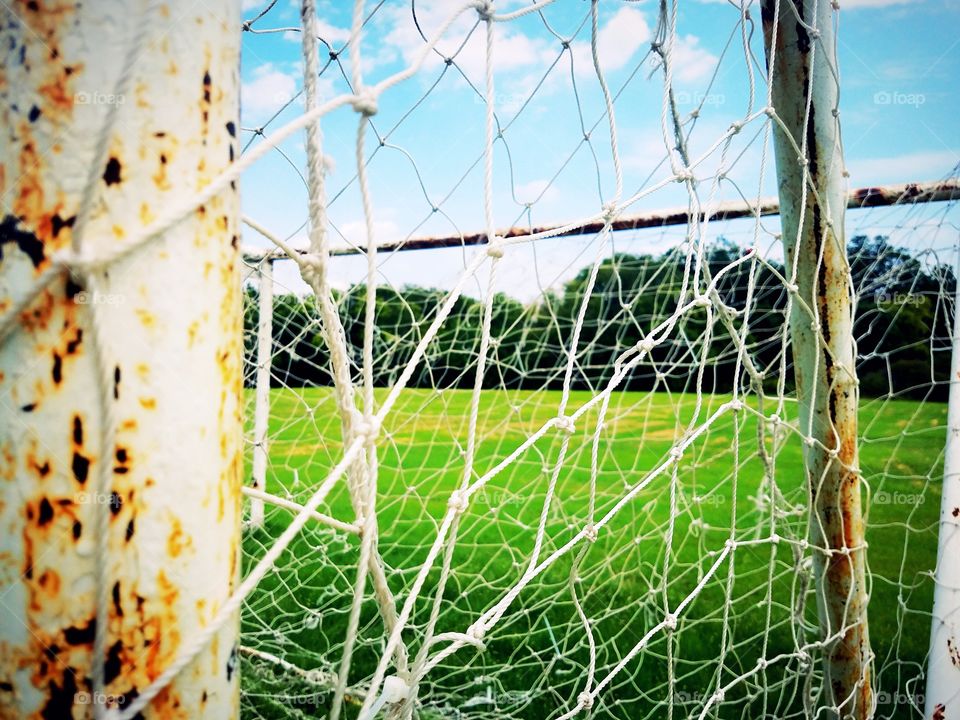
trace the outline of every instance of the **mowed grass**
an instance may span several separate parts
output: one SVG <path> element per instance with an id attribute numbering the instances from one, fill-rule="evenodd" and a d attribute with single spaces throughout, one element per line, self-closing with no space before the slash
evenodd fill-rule
<path id="1" fill-rule="evenodd" d="M 598 406 L 585 413 L 563 449 L 564 434 L 551 430 L 488 480 L 460 519 L 447 582 L 438 591 L 441 560 L 435 562 L 415 602 L 411 629 L 403 635 L 412 659 L 418 651 L 432 606 L 440 607 L 436 632 L 461 632 L 519 584 L 529 566 L 541 521 L 545 531 L 538 562 L 552 558 L 517 595 L 485 638 L 486 650 L 463 647 L 431 672 L 419 690 L 422 716 L 545 718 L 572 708 L 586 684 L 590 663 L 589 640 L 576 605 L 589 617 L 596 655 L 595 687 L 653 626 L 687 599 L 675 634 L 657 633 L 611 681 L 592 710 L 594 717 L 662 717 L 672 701 L 675 717 L 696 716 L 713 691 L 738 679 L 712 717 L 802 717 L 804 680 L 820 666 L 805 667 L 792 653 L 817 637 L 810 571 L 797 544 L 761 542 L 773 534 L 798 541 L 806 536 L 806 487 L 799 436 L 788 430 L 763 435 L 768 464 L 762 460 L 756 413 L 713 415 L 730 396 L 621 392 L 612 396 L 591 469 Z M 877 717 L 919 717 L 910 705 L 927 652 L 946 405 L 901 400 L 863 400 L 859 418 L 871 586 L 870 624 L 880 701 Z M 391 590 L 401 606 L 435 538 L 451 494 L 463 482 L 471 399 L 469 391 L 410 390 L 401 393 L 378 442 L 377 505 L 380 550 Z M 359 539 L 311 521 L 244 606 L 242 645 L 269 653 L 308 670 L 335 673 L 343 650 L 359 553 Z M 272 391 L 268 491 L 305 503 L 343 453 L 339 425 L 330 388 Z M 493 470 L 559 411 L 560 392 L 484 390 L 478 415 L 473 482 Z M 244 713 L 250 717 L 322 717 L 332 696 L 324 687 L 247 654 L 243 664 Z M 362 688 L 383 652 L 383 628 L 368 585 L 349 682 Z M 269 507 L 264 528 L 248 530 L 243 541 L 246 570 L 290 522 L 290 511 Z M 580 561 L 577 582 L 570 584 L 571 567 L 585 543 L 558 553 L 590 519 L 591 481 L 595 485 L 593 522 L 609 518 Z M 319 510 L 350 523 L 355 515 L 343 480 Z M 652 475 L 675 445 L 705 425 L 673 471 Z M 717 562 L 725 540 L 757 540 Z M 569 415 L 593 398 L 590 392 L 573 392 L 565 412 Z M 767 417 L 777 410 L 776 404 L 751 398 L 747 404 Z M 779 412 L 787 423 L 795 422 L 796 404 L 787 400 Z M 756 660 L 784 657 L 758 673 Z M 356 703 L 347 703 L 347 717 L 356 715 Z M 778 488 L 773 504 L 768 476 Z"/>

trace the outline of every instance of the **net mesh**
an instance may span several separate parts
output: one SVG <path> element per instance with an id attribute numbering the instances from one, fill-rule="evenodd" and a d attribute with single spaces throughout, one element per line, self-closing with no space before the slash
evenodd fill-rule
<path id="1" fill-rule="evenodd" d="M 722 221 L 699 215 L 722 200 L 750 198 L 757 209 L 772 174 L 759 47 L 749 10 L 732 12 L 728 42 L 719 57 L 701 49 L 677 27 L 676 7 L 662 3 L 645 52 L 619 62 L 616 30 L 644 18 L 634 6 L 509 7 L 491 22 L 491 6 L 419 3 L 355 8 L 353 32 L 320 23 L 318 77 L 328 91 L 356 93 L 358 166 L 325 175 L 327 235 L 292 225 L 280 236 L 252 223 L 284 250 L 274 260 L 248 259 L 247 314 L 248 416 L 269 412 L 268 432 L 250 435 L 251 453 L 265 452 L 267 492 L 303 506 L 333 469 L 345 475 L 243 606 L 244 709 L 262 717 L 365 716 L 382 711 L 400 717 L 806 717 L 826 703 L 814 588 L 809 509 L 786 317 L 789 291 L 777 217 Z M 846 224 L 855 294 L 861 428 L 877 717 L 922 716 L 922 682 L 929 628 L 954 291 L 955 206 L 906 203 L 893 208 L 852 210 Z M 376 94 L 376 116 L 357 70 L 374 51 L 356 36 L 360 26 L 398 45 L 403 60 L 417 64 L 416 92 Z M 678 205 L 687 225 L 613 233 L 608 223 L 626 209 Z M 265 523 L 252 523 L 243 541 L 247 564 L 258 563 L 296 510 L 267 503 Z M 625 162 L 621 143 L 645 98 L 662 107 L 658 134 Z M 496 71 L 515 61 L 523 37 L 537 50 L 519 92 L 501 92 Z M 256 354 L 261 283 L 273 285 L 272 343 L 268 354 Z M 556 220 L 558 206 L 584 215 L 562 229 L 599 222 L 600 230 L 570 239 L 536 224 Z M 270 124 L 303 101 L 295 89 L 266 121 L 248 129 L 251 144 L 270 141 Z M 463 145 L 462 163 L 431 164 L 434 132 Z M 743 75 L 743 97 L 725 98 L 712 90 L 719 71 Z M 275 23 L 270 4 L 244 27 L 254 33 L 297 32 Z M 431 123 L 431 112 L 467 96 L 454 128 Z M 256 400 L 256 373 L 269 355 L 271 390 Z M 292 163 L 314 200 L 322 177 Z M 397 203 L 410 203 L 408 226 L 395 222 Z M 333 248 L 334 257 L 319 267 L 303 260 Z M 543 117 L 541 105 L 567 111 Z"/>
<path id="2" fill-rule="evenodd" d="M 301 16 L 274 0 L 248 5 L 245 22 L 244 156 L 203 193 L 211 198 L 246 168 L 244 192 L 278 203 L 300 182 L 297 214 L 265 224 L 249 217 L 244 266 L 246 439 L 251 473 L 243 546 L 243 582 L 212 622 L 118 717 L 132 718 L 196 655 L 241 602 L 242 710 L 247 717 L 542 718 L 782 718 L 828 716 L 836 709 L 822 666 L 828 644 L 818 623 L 814 534 L 788 318 L 796 281 L 784 262 L 780 222 L 763 198 L 775 189 L 770 137 L 779 118 L 765 74 L 762 35 L 748 5 L 731 4 L 720 41 L 707 49 L 685 30 L 677 2 L 647 8 L 629 3 L 355 2 L 350 17 L 305 0 Z M 956 286 L 957 205 L 927 202 L 914 188 L 892 207 L 852 209 L 846 218 L 859 382 L 860 473 L 864 492 L 875 717 L 922 717 Z M 738 77 L 736 97 L 718 92 L 719 76 Z M 632 224 L 622 222 L 631 213 L 674 206 Z M 719 212 L 731 200 L 748 208 L 741 218 Z M 134 251 L 133 246 L 101 259 L 104 266 Z"/>

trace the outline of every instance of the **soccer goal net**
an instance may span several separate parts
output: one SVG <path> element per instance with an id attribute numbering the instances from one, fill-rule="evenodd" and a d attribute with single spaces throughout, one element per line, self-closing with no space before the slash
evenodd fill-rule
<path id="1" fill-rule="evenodd" d="M 58 197 L 59 178 L 26 185 L 3 224 L 0 385 L 13 402 L 0 441 L 23 475 L 25 503 L 4 503 L 12 620 L 0 624 L 10 660 L 0 661 L 0 706 L 79 717 L 189 717 L 462 719 L 675 718 L 940 718 L 957 700 L 957 513 L 940 515 L 956 483 L 947 430 L 952 385 L 960 186 L 955 175 L 884 187 L 846 172 L 840 128 L 836 4 L 779 0 L 723 5 L 708 48 L 686 29 L 682 3 L 526 2 L 297 3 L 218 1 L 206 9 L 150 3 L 122 13 L 125 40 L 70 90 L 86 110 L 87 169 Z M 21 101 L 1 122 L 17 129 L 16 150 L 0 150 L 3 193 L 37 150 L 60 144 L 51 110 Z M 25 19 L 9 9 L 10 59 L 41 97 L 52 92 L 26 69 L 42 55 Z M 156 78 L 196 75 L 182 93 L 161 98 L 142 77 L 144 62 Z M 75 25 L 81 40 L 112 16 L 107 4 Z M 235 114 L 241 37 L 244 56 L 240 123 Z M 49 445 L 26 442 L 55 420 Z M 66 374 L 75 389 L 66 399 L 55 394 Z"/>

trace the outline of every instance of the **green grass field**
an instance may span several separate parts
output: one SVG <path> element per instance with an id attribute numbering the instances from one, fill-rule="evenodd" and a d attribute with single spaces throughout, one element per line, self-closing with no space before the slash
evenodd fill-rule
<path id="1" fill-rule="evenodd" d="M 687 450 L 674 477 L 668 472 L 653 479 L 614 515 L 582 559 L 575 591 L 589 619 L 597 648 L 595 686 L 662 616 L 690 594 L 731 536 L 740 541 L 778 536 L 799 540 L 806 536 L 806 491 L 798 436 L 785 432 L 776 443 L 768 432 L 764 441 L 781 498 L 770 504 L 755 414 L 724 415 Z M 592 710 L 593 717 L 664 718 L 672 696 L 675 717 L 695 716 L 714 689 L 746 674 L 711 717 L 803 717 L 804 682 L 820 665 L 805 669 L 794 657 L 749 675 L 759 657 L 772 658 L 816 639 L 815 602 L 794 544 L 742 546 L 720 566 L 680 618 L 678 633 L 656 636 L 613 680 Z M 863 400 L 860 421 L 871 583 L 870 634 L 877 659 L 878 717 L 915 717 L 907 699 L 918 692 L 928 639 L 946 405 L 905 401 Z M 420 688 L 421 717 L 552 717 L 573 706 L 585 686 L 589 656 L 587 636 L 573 601 L 569 579 L 575 553 L 566 553 L 519 594 L 487 637 L 484 652 L 464 646 L 431 672 Z M 387 420 L 378 449 L 378 542 L 392 590 L 401 604 L 446 512 L 449 495 L 462 481 L 470 392 L 406 390 Z M 439 597 L 438 632 L 461 631 L 516 585 L 527 566 L 563 435 L 550 431 L 474 496 L 459 525 L 450 578 Z M 339 661 L 355 579 L 359 540 L 311 522 L 244 606 L 242 645 L 275 655 L 302 668 L 334 672 Z M 728 396 L 705 396 L 700 410 L 693 395 L 620 393 L 612 397 L 597 456 L 595 519 L 604 515 L 662 461 L 689 425 L 700 426 Z M 273 391 L 268 491 L 304 502 L 343 452 L 330 389 Z M 479 416 L 474 482 L 558 412 L 559 392 L 484 391 Z M 542 560 L 588 522 L 592 434 L 598 415 L 590 410 L 571 437 L 547 516 Z M 272 718 L 322 717 L 331 695 L 262 659 L 244 656 L 244 715 Z M 382 652 L 382 623 L 367 593 L 350 682 L 362 686 Z M 248 568 L 290 521 L 290 511 L 268 507 L 266 526 L 245 534 L 245 562 Z M 417 601 L 411 629 L 403 635 L 412 659 L 417 654 L 437 586 L 438 561 Z M 355 518 L 342 482 L 320 510 L 347 522 Z M 573 392 L 567 415 L 591 399 L 590 392 Z M 794 408 L 788 401 L 782 415 L 793 420 Z M 768 398 L 761 412 L 768 416 L 775 409 Z"/>

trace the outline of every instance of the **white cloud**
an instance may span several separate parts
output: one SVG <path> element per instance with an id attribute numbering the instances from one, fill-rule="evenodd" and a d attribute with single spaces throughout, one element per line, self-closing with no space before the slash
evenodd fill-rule
<path id="1" fill-rule="evenodd" d="M 902 5 L 919 4 L 924 0 L 840 0 L 840 6 L 841 10 L 860 8 L 868 8 L 887 7 L 897 5 Z"/>
<path id="2" fill-rule="evenodd" d="M 605 72 L 616 71 L 626 66 L 640 48 L 650 42 L 651 32 L 642 12 L 632 7 L 621 7 L 598 32 L 598 54 L 601 69 Z M 582 76 L 589 76 L 595 73 L 590 45 L 590 41 L 578 41 L 572 45 L 575 71 Z"/>
<path id="3" fill-rule="evenodd" d="M 318 36 L 331 45 L 338 48 L 350 38 L 351 31 L 347 28 L 342 28 L 332 25 L 321 18 L 317 18 L 317 24 Z M 289 31 L 283 34 L 284 39 L 297 43 L 301 43 L 301 32 Z"/>
<path id="4" fill-rule="evenodd" d="M 708 51 L 699 46 L 699 38 L 693 35 L 685 35 L 679 39 L 673 49 L 671 58 L 673 65 L 674 78 L 682 83 L 694 82 L 709 76 L 717 65 L 718 58 Z"/>
<path id="5" fill-rule="evenodd" d="M 455 63 L 474 84 L 482 84 L 486 63 L 486 30 L 482 25 L 474 28 L 477 13 L 468 11 L 460 15 L 446 32 L 436 48 L 440 54 L 431 53 L 427 60 L 427 66 L 439 67 L 443 61 L 442 57 L 456 54 Z M 494 68 L 496 73 L 507 73 L 534 67 L 545 67 L 556 52 L 546 40 L 530 37 L 513 26 L 494 23 Z M 383 35 L 384 44 L 390 47 L 408 64 L 416 59 L 425 44 L 410 16 L 409 7 L 395 6 L 385 10 L 382 14 L 387 26 Z M 425 37 L 432 37 L 449 17 L 454 6 L 447 0 L 422 0 L 416 4 L 418 21 Z M 471 37 L 463 43 L 469 32 Z M 385 60 L 391 57 L 385 54 Z"/>
<path id="6" fill-rule="evenodd" d="M 256 68 L 253 73 L 253 78 L 248 82 L 243 83 L 241 90 L 242 107 L 244 111 L 256 113 L 270 112 L 278 109 L 293 98 L 297 91 L 297 84 L 293 75 L 284 72 L 271 63 L 265 63 Z"/>
<path id="7" fill-rule="evenodd" d="M 850 180 L 851 188 L 882 183 L 921 181 L 935 179 L 945 176 L 960 162 L 960 150 L 946 151 L 925 151 L 909 153 L 897 156 L 872 158 L 860 160 L 850 160 L 847 164 L 851 175 Z"/>
<path id="8" fill-rule="evenodd" d="M 272 63 L 267 62 L 255 68 L 251 79 L 243 83 L 241 89 L 241 110 L 249 116 L 259 119 L 280 109 L 292 100 L 297 112 L 302 112 L 304 105 L 304 98 L 302 94 L 298 95 L 302 73 L 302 63 L 293 63 L 289 72 Z M 318 89 L 320 103 L 335 96 L 336 78 L 330 73 L 318 78 Z"/>
<path id="9" fill-rule="evenodd" d="M 367 237 L 366 224 L 364 218 L 356 219 L 341 224 L 337 224 L 337 228 L 349 244 L 359 246 L 366 245 Z M 374 238 L 378 245 L 404 239 L 396 223 L 391 220 L 374 218 L 373 226 Z M 334 244 L 340 246 L 344 242 L 333 232 L 336 237 Z"/>
<path id="10" fill-rule="evenodd" d="M 517 183 L 514 187 L 514 194 L 518 202 L 523 203 L 546 202 L 557 198 L 559 194 L 557 188 L 544 179 L 537 179 L 524 183 Z"/>

